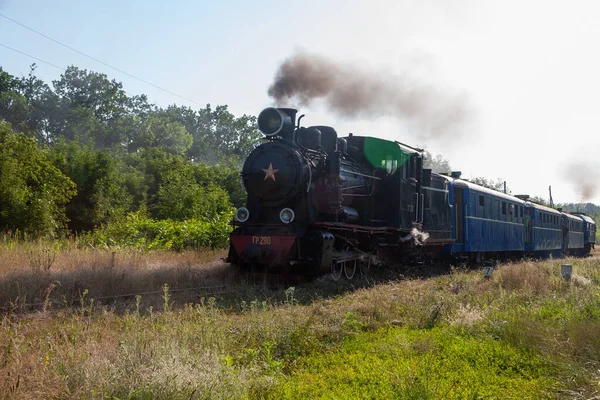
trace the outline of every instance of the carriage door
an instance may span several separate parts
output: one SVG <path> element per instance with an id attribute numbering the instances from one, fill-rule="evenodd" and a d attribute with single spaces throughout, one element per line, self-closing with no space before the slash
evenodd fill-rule
<path id="1" fill-rule="evenodd" d="M 456 239 L 457 243 L 464 243 L 463 234 L 464 212 L 463 189 L 455 186 L 454 188 L 455 210 L 455 225 L 456 233 L 455 231 Z"/>
<path id="2" fill-rule="evenodd" d="M 524 220 L 525 228 L 525 244 L 528 245 L 532 245 L 533 243 L 533 215 L 532 217 L 533 208 L 529 207 L 530 206 L 525 206 L 525 216 Z"/>

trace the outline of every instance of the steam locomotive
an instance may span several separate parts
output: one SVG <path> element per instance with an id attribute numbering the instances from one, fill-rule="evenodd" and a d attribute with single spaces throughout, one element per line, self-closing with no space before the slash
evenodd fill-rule
<path id="1" fill-rule="evenodd" d="M 423 150 L 399 142 L 351 134 L 341 138 L 331 126 L 300 127 L 301 116 L 296 124 L 297 109 L 270 107 L 259 113 L 258 126 L 267 141 L 254 149 L 245 161 L 241 175 L 248 196 L 246 206 L 236 210 L 227 261 L 246 268 L 255 267 L 270 273 L 311 276 L 329 273 L 336 280 L 344 276 L 350 280 L 358 273 L 366 274 L 373 264 L 381 264 L 391 259 L 396 262 L 423 265 L 441 257 L 481 261 L 485 259 L 527 255 L 538 256 L 589 253 L 595 244 L 595 224 L 590 217 L 564 213 L 529 202 L 526 196 L 512 196 L 485 188 L 460 178 L 460 172 L 443 175 L 423 167 Z"/>

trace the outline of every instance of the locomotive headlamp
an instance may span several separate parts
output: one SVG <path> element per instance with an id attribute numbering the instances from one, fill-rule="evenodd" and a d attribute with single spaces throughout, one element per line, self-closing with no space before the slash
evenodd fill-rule
<path id="1" fill-rule="evenodd" d="M 279 109 L 270 107 L 263 110 L 258 117 L 258 127 L 260 131 L 268 137 L 271 137 L 277 135 L 284 137 L 284 136 L 292 134 L 294 130 L 295 116 L 296 110 L 288 109 Z"/>
<path id="2" fill-rule="evenodd" d="M 295 214 L 293 210 L 289 208 L 285 208 L 281 210 L 280 214 L 280 218 L 283 223 L 287 224 L 291 223 L 294 219 L 295 218 Z"/>
<path id="3" fill-rule="evenodd" d="M 235 215 L 235 219 L 239 222 L 246 222 L 249 218 L 249 211 L 247 208 L 243 207 L 237 209 Z"/>

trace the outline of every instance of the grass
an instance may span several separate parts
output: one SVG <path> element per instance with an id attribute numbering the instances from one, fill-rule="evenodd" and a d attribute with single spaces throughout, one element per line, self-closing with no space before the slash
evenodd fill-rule
<path id="1" fill-rule="evenodd" d="M 0 254 L 6 262 L 0 269 L 0 294 L 15 304 L 19 303 L 1 289 L 14 287 L 13 277 L 19 276 L 21 292 L 37 298 L 51 298 L 46 310 L 17 307 L 3 316 L 0 325 L 0 398 L 14 399 L 27 398 L 215 398 L 397 398 L 401 399 L 446 398 L 591 398 L 598 396 L 600 367 L 600 257 L 502 264 L 489 280 L 478 270 L 456 269 L 441 275 L 427 278 L 375 275 L 372 279 L 340 284 L 319 280 L 294 287 L 249 281 L 214 260 L 218 253 L 116 253 L 114 263 L 111 252 L 60 250 L 49 270 L 32 268 L 24 248 L 1 249 Z M 94 300 L 97 294 L 123 291 L 160 291 L 162 286 L 183 287 L 191 283 L 226 282 L 232 292 L 212 297 L 196 293 L 179 296 L 166 291 L 151 298 L 145 295 L 109 302 Z M 59 307 L 60 296 L 86 293 L 72 308 Z M 560 279 L 560 264 L 573 263 L 574 275 L 570 282 Z M 65 292 L 65 278 L 76 282 L 81 292 Z M 44 285 L 60 278 L 64 280 L 46 296 Z"/>
<path id="2" fill-rule="evenodd" d="M 79 302 L 85 291 L 87 298 L 103 299 L 103 303 L 116 303 L 120 308 L 124 304 L 123 299 L 131 303 L 135 299 L 134 295 L 118 298 L 112 297 L 129 294 L 159 292 L 157 295 L 145 295 L 145 303 L 160 304 L 161 286 L 166 283 L 172 290 L 179 291 L 175 296 L 179 302 L 193 301 L 196 293 L 187 293 L 180 289 L 207 287 L 207 292 L 214 292 L 213 286 L 229 284 L 235 277 L 230 268 L 222 263 L 221 258 L 227 254 L 223 251 L 189 251 L 178 253 L 166 251 L 144 252 L 133 250 L 114 251 L 89 248 L 79 248 L 76 243 L 65 241 L 52 243 L 46 242 L 29 243 L 25 242 L 0 244 L 0 311 L 7 310 L 23 312 L 42 308 L 49 309 L 61 305 L 72 305 Z"/>

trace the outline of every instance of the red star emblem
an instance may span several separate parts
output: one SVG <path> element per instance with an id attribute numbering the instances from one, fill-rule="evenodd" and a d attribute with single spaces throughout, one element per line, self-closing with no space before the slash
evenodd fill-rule
<path id="1" fill-rule="evenodd" d="M 274 182 L 275 180 L 275 173 L 279 171 L 278 169 L 273 169 L 272 163 L 270 163 L 268 169 L 262 169 L 265 173 L 266 174 L 264 180 L 266 180 L 269 178 L 273 179 Z"/>

